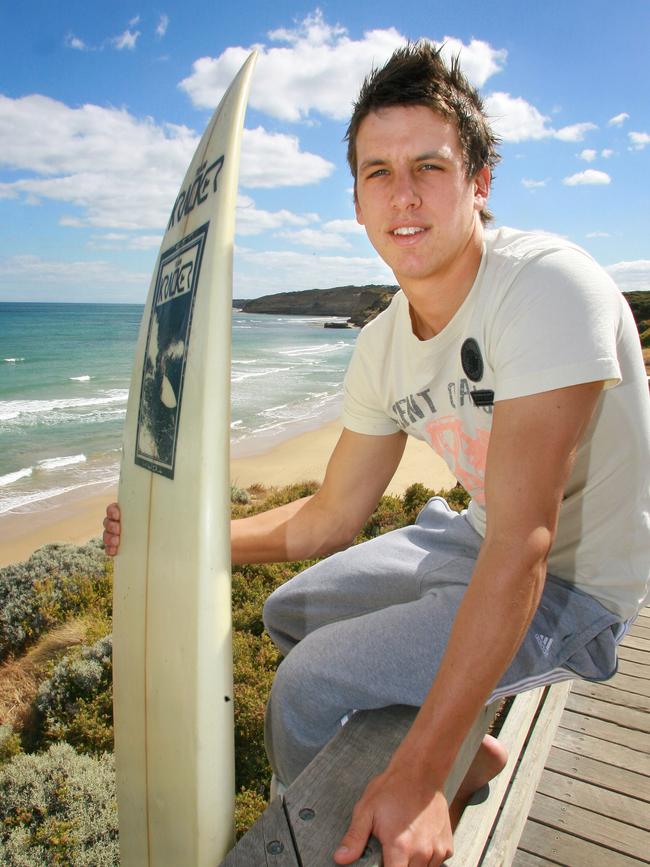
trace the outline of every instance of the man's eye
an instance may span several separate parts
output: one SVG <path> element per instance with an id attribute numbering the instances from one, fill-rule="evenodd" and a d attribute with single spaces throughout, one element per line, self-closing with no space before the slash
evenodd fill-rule
<path id="1" fill-rule="evenodd" d="M 385 168 L 381 168 L 375 170 L 368 175 L 369 178 L 379 177 L 388 174 L 387 170 Z"/>
<path id="2" fill-rule="evenodd" d="M 427 164 L 422 164 L 421 169 L 425 171 L 433 171 L 440 170 L 439 166 L 435 164 L 425 163 Z"/>

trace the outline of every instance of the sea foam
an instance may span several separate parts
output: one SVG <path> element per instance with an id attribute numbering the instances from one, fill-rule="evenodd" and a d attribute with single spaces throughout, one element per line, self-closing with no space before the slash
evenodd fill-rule
<path id="1" fill-rule="evenodd" d="M 46 470 L 56 469 L 81 463 L 86 462 L 87 459 L 85 454 L 76 454 L 78 455 L 64 456 L 38 461 L 38 468 Z"/>
<path id="2" fill-rule="evenodd" d="M 30 467 L 1 476 L 0 477 L 0 487 L 4 487 L 10 485 L 23 478 L 31 477 L 32 473 L 32 468 Z"/>

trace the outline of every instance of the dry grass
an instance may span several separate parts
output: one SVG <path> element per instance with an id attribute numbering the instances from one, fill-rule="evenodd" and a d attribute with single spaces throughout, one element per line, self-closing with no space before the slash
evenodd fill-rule
<path id="1" fill-rule="evenodd" d="M 88 625 L 83 619 L 75 619 L 53 630 L 44 636 L 22 657 L 9 659 L 0 666 L 0 724 L 7 724 L 18 730 L 23 728 L 27 723 L 31 705 L 36 694 L 44 668 L 51 661 L 57 659 L 71 647 L 82 643 L 86 636 Z"/>

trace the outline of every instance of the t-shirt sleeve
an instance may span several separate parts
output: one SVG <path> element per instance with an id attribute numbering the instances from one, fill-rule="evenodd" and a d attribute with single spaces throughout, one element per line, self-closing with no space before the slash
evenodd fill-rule
<path id="1" fill-rule="evenodd" d="M 595 261 L 579 250 L 570 248 L 549 253 L 523 267 L 502 299 L 496 312 L 489 340 L 495 373 L 495 400 L 505 400 L 578 384 L 601 380 L 610 388 L 620 382 L 621 373 L 617 355 L 617 333 L 620 325 L 622 297 L 612 280 Z"/>
<path id="2" fill-rule="evenodd" d="M 383 436 L 395 433 L 401 429 L 396 421 L 384 409 L 378 393 L 377 377 L 379 373 L 379 360 L 374 363 L 365 341 L 371 339 L 370 334 L 360 332 L 344 381 L 344 401 L 341 419 L 345 428 L 357 433 Z"/>

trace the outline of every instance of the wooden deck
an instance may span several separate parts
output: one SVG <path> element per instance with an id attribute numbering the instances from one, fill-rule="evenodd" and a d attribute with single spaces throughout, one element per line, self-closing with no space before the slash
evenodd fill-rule
<path id="1" fill-rule="evenodd" d="M 451 867 L 531 867 L 535 865 L 563 865 L 567 867 L 622 867 L 650 863 L 650 607 L 645 609 L 620 645 L 618 674 L 604 685 L 568 681 L 517 695 L 498 734 L 510 754 L 507 766 L 491 785 L 477 794 L 464 813 L 454 837 L 455 855 L 446 862 Z M 277 798 L 222 863 L 220 867 L 329 867 L 334 847 L 347 827 L 351 809 L 370 777 L 382 768 L 410 726 L 416 709 L 396 707 L 356 714 L 281 797 Z M 477 720 L 448 781 L 448 797 L 453 796 L 495 709 L 489 707 Z M 373 837 L 358 865 L 382 867 L 381 848 Z"/>
<path id="2" fill-rule="evenodd" d="M 576 681 L 569 695 L 513 861 L 515 867 L 552 864 L 574 867 L 623 867 L 650 863 L 650 610 L 650 606 L 643 611 L 623 641 L 619 653 L 619 671 L 613 679 L 602 685 Z"/>

